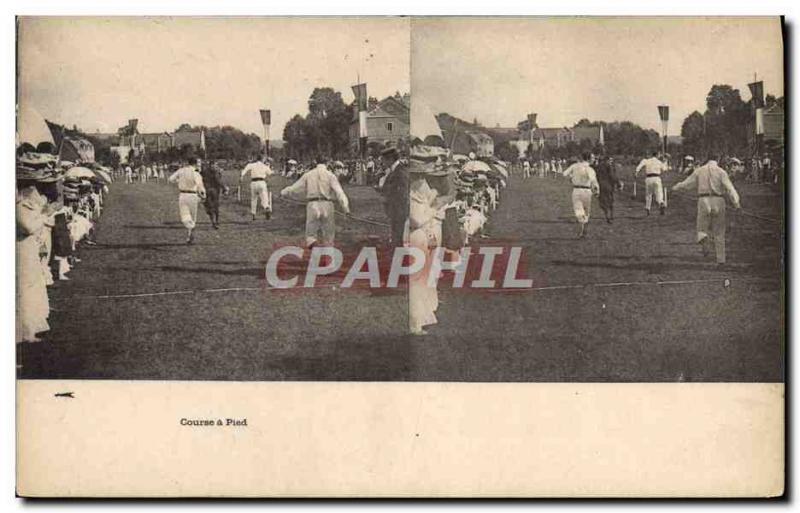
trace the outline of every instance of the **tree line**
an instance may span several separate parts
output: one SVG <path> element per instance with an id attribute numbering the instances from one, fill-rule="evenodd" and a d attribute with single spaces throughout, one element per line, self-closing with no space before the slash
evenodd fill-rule
<path id="1" fill-rule="evenodd" d="M 350 139 L 350 128 L 355 120 L 355 102 L 345 103 L 341 93 L 330 87 L 317 87 L 312 92 L 307 101 L 307 114 L 296 113 L 286 124 L 283 133 L 283 140 L 285 144 L 285 156 L 300 160 L 308 158 L 326 158 L 343 159 L 355 156 L 356 150 Z M 367 106 L 368 112 L 379 105 L 378 98 L 369 96 Z M 394 94 L 398 98 L 402 97 L 399 91 Z M 374 149 L 370 142 L 370 150 Z"/>
<path id="2" fill-rule="evenodd" d="M 216 126 L 210 127 L 199 125 L 182 124 L 174 131 L 205 131 L 206 154 L 196 145 L 186 143 L 179 146 L 170 147 L 160 151 L 147 151 L 137 159 L 146 162 L 168 162 L 183 161 L 205 156 L 210 159 L 248 160 L 257 156 L 263 151 L 263 142 L 258 135 L 251 133 L 246 133 L 239 129 L 231 126 Z M 80 135 L 93 144 L 95 151 L 95 161 L 108 165 L 115 166 L 119 164 L 119 155 L 110 148 L 117 143 L 111 140 L 84 133 Z M 18 154 L 33 151 L 56 154 L 58 150 L 50 141 L 44 141 L 35 146 L 26 142 L 21 144 L 17 149 Z M 273 149 L 270 153 L 274 156 L 280 153 L 280 149 Z"/>
<path id="3" fill-rule="evenodd" d="M 754 125 L 754 112 L 752 98 L 746 102 L 742 99 L 739 90 L 726 84 L 712 86 L 706 97 L 706 108 L 704 112 L 694 111 L 685 118 L 681 126 L 682 146 L 683 153 L 702 155 L 715 153 L 725 155 L 741 155 L 752 153 L 752 148 Z M 783 109 L 785 98 L 768 94 L 765 99 L 766 109 L 777 105 Z"/>

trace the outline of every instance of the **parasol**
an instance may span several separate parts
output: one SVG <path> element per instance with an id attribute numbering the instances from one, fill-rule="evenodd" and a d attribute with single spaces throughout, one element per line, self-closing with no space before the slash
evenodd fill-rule
<path id="1" fill-rule="evenodd" d="M 108 183 L 110 183 L 113 181 L 111 177 L 106 171 L 99 169 L 95 169 L 94 172 L 97 176 L 99 178 L 104 181 Z"/>
<path id="2" fill-rule="evenodd" d="M 490 166 L 483 161 L 475 160 L 470 160 L 464 164 L 462 170 L 469 172 L 489 172 L 492 170 Z"/>
<path id="3" fill-rule="evenodd" d="M 77 166 L 71 168 L 64 174 L 65 178 L 72 178 L 76 179 L 83 178 L 94 178 L 97 176 L 94 171 L 85 167 Z"/>
<path id="4" fill-rule="evenodd" d="M 26 166 L 33 167 L 37 167 L 44 166 L 50 163 L 55 163 L 56 159 L 56 156 L 47 153 L 27 152 L 17 160 L 22 164 Z"/>
<path id="5" fill-rule="evenodd" d="M 446 156 L 448 152 L 446 149 L 440 147 L 424 145 L 416 145 L 411 148 L 410 154 L 411 158 L 422 160 L 434 160 L 441 156 Z"/>
<path id="6" fill-rule="evenodd" d="M 491 166 L 492 170 L 501 175 L 505 178 L 508 178 L 508 172 L 506 168 L 500 164 L 498 163 L 493 163 Z"/>

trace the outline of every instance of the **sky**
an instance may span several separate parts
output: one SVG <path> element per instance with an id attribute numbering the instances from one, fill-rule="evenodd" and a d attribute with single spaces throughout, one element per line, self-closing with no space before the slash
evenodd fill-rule
<path id="1" fill-rule="evenodd" d="M 296 113 L 307 114 L 307 99 L 316 86 L 329 86 L 341 92 L 345 103 L 354 100 L 351 88 L 359 78 L 367 83 L 368 94 L 379 98 L 409 90 L 410 25 L 407 18 L 177 18 L 159 17 L 127 18 L 21 18 L 18 35 L 18 141 L 38 142 L 51 139 L 42 119 L 78 126 L 86 132 L 114 132 L 131 118 L 138 118 L 140 132 L 172 131 L 184 122 L 193 125 L 231 125 L 263 136 L 259 108 L 269 108 L 272 112 L 271 139 L 280 139 L 286 121 Z"/>
<path id="2" fill-rule="evenodd" d="M 471 121 L 474 117 L 485 126 L 514 126 L 530 112 L 538 113 L 537 123 L 543 127 L 573 126 L 581 118 L 606 121 L 629 120 L 648 128 L 660 129 L 657 105 L 670 105 L 670 134 L 679 134 L 682 120 L 694 110 L 704 111 L 706 95 L 713 84 L 728 84 L 738 89 L 745 102 L 751 97 L 746 83 L 753 81 L 754 73 L 765 82 L 765 93 L 783 96 L 782 44 L 780 22 L 777 18 L 550 18 L 413 18 L 412 23 L 412 78 L 413 102 L 423 102 L 431 112 L 446 112 Z"/>

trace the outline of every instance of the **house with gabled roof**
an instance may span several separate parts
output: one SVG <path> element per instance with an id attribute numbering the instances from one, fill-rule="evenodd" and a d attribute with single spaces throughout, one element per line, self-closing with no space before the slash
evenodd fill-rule
<path id="1" fill-rule="evenodd" d="M 367 144 L 375 142 L 384 145 L 388 142 L 396 142 L 410 135 L 410 95 L 396 95 L 387 97 L 379 102 L 367 112 Z M 354 110 L 354 114 L 349 127 L 349 138 L 351 147 L 355 150 L 359 143 L 358 113 Z"/>

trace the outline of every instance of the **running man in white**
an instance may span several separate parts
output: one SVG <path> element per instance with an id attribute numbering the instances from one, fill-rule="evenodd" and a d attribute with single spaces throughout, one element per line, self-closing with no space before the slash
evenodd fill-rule
<path id="1" fill-rule="evenodd" d="M 194 166 L 188 165 L 179 169 L 168 178 L 169 183 L 177 183 L 179 191 L 179 195 L 178 202 L 181 221 L 188 230 L 187 244 L 192 244 L 194 240 L 193 231 L 196 225 L 198 204 L 206 195 L 202 177 L 197 169 Z"/>
<path id="2" fill-rule="evenodd" d="M 572 184 L 572 203 L 574 212 L 578 225 L 578 238 L 584 238 L 588 231 L 588 225 L 591 209 L 592 195 L 599 195 L 599 185 L 597 181 L 595 170 L 590 166 L 588 162 L 591 157 L 587 154 L 583 154 L 581 160 L 570 166 L 564 171 L 564 176 L 570 180 Z"/>
<path id="3" fill-rule="evenodd" d="M 726 261 L 725 246 L 726 216 L 726 196 L 730 201 L 735 209 L 740 209 L 740 198 L 725 170 L 718 166 L 716 157 L 712 157 L 706 164 L 695 169 L 691 175 L 681 182 L 673 186 L 672 191 L 691 190 L 696 191 L 698 197 L 697 222 L 697 243 L 702 245 L 704 256 L 707 252 L 707 244 L 711 238 L 715 247 L 716 262 L 723 265 Z"/>
<path id="4" fill-rule="evenodd" d="M 246 165 L 241 173 L 240 182 L 243 180 L 246 174 L 250 173 L 250 196 L 252 220 L 255 222 L 259 201 L 264 209 L 266 220 L 271 219 L 272 207 L 271 196 L 266 181 L 268 176 L 273 174 L 268 157 L 264 157 L 260 160 L 257 160 Z"/>
<path id="5" fill-rule="evenodd" d="M 642 159 L 636 168 L 634 175 L 638 177 L 639 173 L 644 169 L 645 173 L 645 206 L 646 214 L 650 215 L 653 195 L 655 200 L 659 207 L 661 216 L 665 214 L 666 206 L 664 200 L 664 196 L 661 178 L 662 173 L 667 171 L 667 165 L 658 158 L 658 152 L 653 150 L 651 158 Z"/>
<path id="6" fill-rule="evenodd" d="M 334 243 L 335 233 L 335 213 L 334 200 L 338 202 L 345 214 L 349 214 L 349 201 L 335 175 L 324 166 L 324 164 L 319 163 L 315 168 L 305 173 L 293 184 L 283 189 L 280 193 L 282 197 L 288 197 L 307 202 L 306 223 L 306 247 L 311 247 L 317 244 L 328 245 Z"/>

